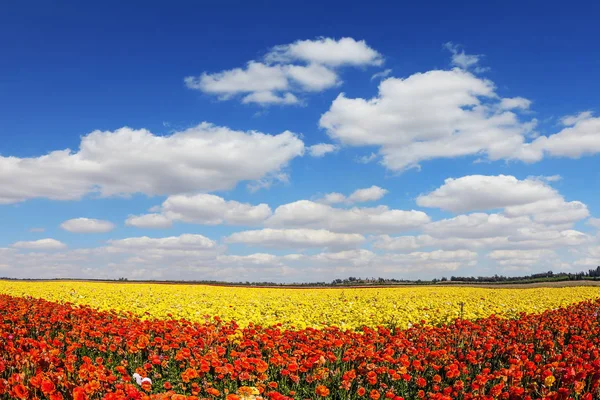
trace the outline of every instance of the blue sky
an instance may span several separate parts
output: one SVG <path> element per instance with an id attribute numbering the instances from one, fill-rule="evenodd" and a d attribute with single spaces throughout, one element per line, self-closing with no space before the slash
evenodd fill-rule
<path id="1" fill-rule="evenodd" d="M 576 7 L 507 3 L 493 6 L 479 2 L 393 5 L 365 8 L 340 2 L 287 5 L 271 2 L 251 6 L 244 2 L 177 2 L 169 5 L 145 2 L 59 3 L 34 2 L 5 4 L 0 15 L 0 230 L 0 277 L 67 277 L 311 281 L 357 276 L 367 277 L 428 278 L 454 275 L 520 274 L 549 270 L 581 271 L 600 264 L 599 220 L 600 122 L 598 108 L 600 54 L 597 50 L 599 5 L 584 1 Z"/>

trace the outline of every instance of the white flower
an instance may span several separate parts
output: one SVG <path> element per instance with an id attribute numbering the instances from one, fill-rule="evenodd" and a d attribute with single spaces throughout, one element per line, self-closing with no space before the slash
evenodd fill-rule
<path id="1" fill-rule="evenodd" d="M 134 373 L 132 376 L 135 380 L 138 385 L 141 385 L 142 383 L 142 379 L 141 375 L 137 374 L 139 373 Z"/>
<path id="2" fill-rule="evenodd" d="M 132 376 L 135 380 L 137 384 L 141 386 L 144 382 L 148 382 L 149 384 L 153 384 L 152 383 L 151 379 L 147 377 L 143 378 L 142 378 L 140 374 L 136 373 L 135 372 Z"/>

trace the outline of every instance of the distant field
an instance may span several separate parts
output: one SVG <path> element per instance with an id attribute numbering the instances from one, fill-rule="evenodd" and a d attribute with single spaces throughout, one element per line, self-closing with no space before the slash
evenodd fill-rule
<path id="1" fill-rule="evenodd" d="M 243 327 L 253 323 L 267 326 L 279 324 L 287 328 L 321 327 L 333 325 L 354 330 L 363 326 L 395 326 L 404 328 L 422 321 L 435 325 L 447 323 L 461 316 L 467 319 L 483 318 L 493 314 L 511 319 L 523 312 L 538 312 L 600 297 L 600 290 L 595 282 L 586 282 L 586 286 L 577 285 L 578 282 L 566 282 L 523 285 L 467 285 L 459 284 L 432 286 L 313 288 L 270 288 L 175 284 L 119 283 L 60 281 L 34 282 L 12 281 L 0 281 L 0 293 L 19 297 L 28 296 L 55 301 L 89 305 L 100 310 L 113 310 L 133 313 L 144 318 L 182 318 L 192 321 L 203 321 L 214 316 L 235 321 Z"/>

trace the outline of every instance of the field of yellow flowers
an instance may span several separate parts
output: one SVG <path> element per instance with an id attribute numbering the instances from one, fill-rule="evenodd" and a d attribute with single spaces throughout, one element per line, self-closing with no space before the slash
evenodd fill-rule
<path id="1" fill-rule="evenodd" d="M 200 323 L 217 315 L 224 321 L 234 321 L 243 328 L 251 323 L 264 326 L 279 325 L 284 328 L 304 329 L 308 327 L 317 328 L 335 326 L 345 329 L 355 329 L 365 326 L 373 327 L 380 326 L 405 328 L 424 321 L 431 326 L 448 323 L 458 318 L 473 320 L 494 315 L 506 318 L 514 318 L 523 313 L 537 313 L 600 297 L 600 287 L 581 287 L 514 289 L 462 287 L 422 287 L 305 289 L 226 287 L 221 286 L 83 282 L 36 282 L 0 281 L 0 293 L 20 297 L 28 296 L 56 302 L 87 305 L 99 310 L 129 311 L 143 319 L 183 319 Z"/>

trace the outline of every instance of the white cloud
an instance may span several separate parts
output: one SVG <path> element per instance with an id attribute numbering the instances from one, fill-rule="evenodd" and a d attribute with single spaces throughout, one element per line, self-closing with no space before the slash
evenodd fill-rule
<path id="1" fill-rule="evenodd" d="M 592 217 L 587 220 L 587 224 L 593 227 L 600 229 L 600 218 L 596 218 Z"/>
<path id="2" fill-rule="evenodd" d="M 499 107 L 503 110 L 522 109 L 526 110 L 530 108 L 531 102 L 530 100 L 520 97 L 516 97 L 514 98 L 503 98 L 500 102 Z"/>
<path id="3" fill-rule="evenodd" d="M 311 92 L 319 92 L 340 84 L 337 74 L 332 70 L 324 66 L 316 64 L 311 64 L 307 66 L 290 65 L 286 67 L 287 75 L 293 80 L 300 84 L 303 90 Z"/>
<path id="4" fill-rule="evenodd" d="M 374 185 L 368 188 L 360 189 L 353 192 L 348 198 L 348 202 L 353 203 L 365 202 L 376 201 L 380 199 L 388 193 L 388 190 L 382 188 Z"/>
<path id="5" fill-rule="evenodd" d="M 11 249 L 4 252 L 0 248 L 0 263 L 10 267 L 1 271 L 4 276 L 19 277 L 35 276 L 40 277 L 116 278 L 143 279 L 211 279 L 230 281 L 276 281 L 299 282 L 330 281 L 335 278 L 352 276 L 371 277 L 381 276 L 403 278 L 414 277 L 439 277 L 440 271 L 452 271 L 461 267 L 472 266 L 476 259 L 476 254 L 462 250 L 452 251 L 417 252 L 399 255 L 395 254 L 379 255 L 365 249 L 355 249 L 331 252 L 324 252 L 312 255 L 294 253 L 283 255 L 260 253 L 245 255 L 224 254 L 210 250 L 200 251 L 185 249 L 156 249 L 151 241 L 138 246 L 112 247 L 55 252 L 31 252 L 23 254 Z"/>
<path id="6" fill-rule="evenodd" d="M 414 236 L 406 236 L 392 237 L 388 235 L 381 235 L 377 237 L 373 245 L 377 249 L 394 252 L 404 252 L 417 249 L 430 247 L 444 249 L 478 249 L 504 247 L 510 246 L 509 242 L 507 237 L 496 236 L 483 238 L 461 237 L 435 237 L 425 234 Z"/>
<path id="7" fill-rule="evenodd" d="M 313 157 L 319 158 L 324 156 L 329 153 L 337 151 L 340 148 L 336 145 L 324 143 L 318 143 L 320 144 L 313 145 L 309 147 L 308 148 L 309 154 Z"/>
<path id="8" fill-rule="evenodd" d="M 242 103 L 246 104 L 253 103 L 264 105 L 275 104 L 281 104 L 285 105 L 296 104 L 300 103 L 299 99 L 291 93 L 285 93 L 281 95 L 278 95 L 272 92 L 266 91 L 259 91 L 248 94 L 242 98 Z"/>
<path id="9" fill-rule="evenodd" d="M 367 164 L 373 161 L 378 158 L 378 154 L 377 154 L 373 152 L 369 155 L 361 156 L 356 158 L 355 161 L 362 164 Z"/>
<path id="10" fill-rule="evenodd" d="M 456 249 L 460 248 L 480 250 L 489 249 L 509 250 L 514 249 L 555 249 L 565 247 L 575 247 L 587 244 L 593 241 L 592 237 L 581 232 L 568 228 L 570 224 L 561 225 L 541 223 L 528 216 L 510 217 L 500 214 L 473 213 L 435 221 L 423 226 L 421 235 L 392 237 L 387 235 L 377 236 L 373 247 L 387 251 L 400 252 L 422 248 Z"/>
<path id="11" fill-rule="evenodd" d="M 451 58 L 452 65 L 466 70 L 476 66 L 475 72 L 483 72 L 487 70 L 486 68 L 477 67 L 483 55 L 476 55 L 466 54 L 465 51 L 460 48 L 460 46 L 455 44 L 451 42 L 444 43 L 444 47 L 452 53 L 452 60 Z"/>
<path id="12" fill-rule="evenodd" d="M 45 228 L 41 227 L 33 227 L 35 228 L 31 228 L 30 227 L 29 232 L 37 233 L 40 233 L 45 232 Z"/>
<path id="13" fill-rule="evenodd" d="M 539 266 L 547 270 L 552 270 L 554 266 L 560 266 L 560 261 L 557 255 L 553 250 L 545 249 L 529 250 L 496 250 L 489 253 L 488 257 L 494 260 L 496 265 L 500 266 L 505 271 L 528 270 L 535 266 Z"/>
<path id="14" fill-rule="evenodd" d="M 280 172 L 269 173 L 264 177 L 249 183 L 247 185 L 248 190 L 253 193 L 259 190 L 264 189 L 268 189 L 272 186 L 277 183 L 281 183 L 285 184 L 289 183 L 289 176 L 287 173 L 279 171 Z"/>
<path id="15" fill-rule="evenodd" d="M 376 51 L 367 45 L 364 40 L 358 41 L 349 37 L 345 37 L 338 40 L 323 37 L 315 40 L 300 40 L 290 44 L 275 46 L 266 57 L 266 60 L 270 62 L 289 62 L 298 60 L 310 63 L 314 63 L 336 67 L 347 65 L 357 66 L 372 65 L 381 65 L 383 62 L 383 57 Z"/>
<path id="16" fill-rule="evenodd" d="M 388 190 L 375 185 L 373 187 L 357 189 L 347 197 L 340 193 L 334 192 L 326 194 L 323 198 L 318 200 L 318 203 L 327 204 L 331 205 L 332 204 L 342 203 L 351 204 L 365 202 L 377 201 L 387 194 Z"/>
<path id="17" fill-rule="evenodd" d="M 280 206 L 275 211 L 272 217 L 267 220 L 265 224 L 270 227 L 305 228 L 326 229 L 334 232 L 387 233 L 400 232 L 420 227 L 429 222 L 430 218 L 424 212 L 412 210 L 408 211 L 391 209 L 386 206 L 381 206 L 370 208 L 360 208 L 356 207 L 349 209 L 334 208 L 328 205 L 305 200 L 302 200 Z"/>
<path id="18" fill-rule="evenodd" d="M 439 238 L 453 237 L 464 238 L 471 238 L 476 239 L 510 235 L 520 228 L 533 225 L 529 217 L 509 218 L 500 214 L 472 213 L 474 214 L 460 215 L 452 218 L 435 221 L 423 227 L 423 231 L 432 236 Z"/>
<path id="19" fill-rule="evenodd" d="M 201 235 L 185 234 L 178 236 L 174 236 L 159 238 L 151 238 L 147 236 L 135 237 L 108 241 L 109 246 L 114 249 L 119 249 L 125 251 L 132 250 L 165 250 L 169 251 L 184 250 L 192 250 L 196 251 L 211 250 L 215 250 L 219 247 L 215 241 Z"/>
<path id="20" fill-rule="evenodd" d="M 64 222 L 59 226 L 64 230 L 74 233 L 104 233 L 112 231 L 116 227 L 112 222 L 103 220 L 86 218 L 75 218 Z"/>
<path id="21" fill-rule="evenodd" d="M 381 71 L 376 73 L 371 76 L 371 80 L 381 79 L 385 78 L 391 74 L 392 70 L 393 69 L 387 69 L 383 71 Z"/>
<path id="22" fill-rule="evenodd" d="M 57 240 L 50 238 L 43 239 L 32 241 L 19 241 L 12 244 L 12 247 L 17 249 L 38 250 L 42 251 L 45 250 L 57 250 L 66 249 L 67 245 Z"/>
<path id="23" fill-rule="evenodd" d="M 153 214 L 148 214 L 136 216 L 134 215 L 130 215 L 125 222 L 126 226 L 138 227 L 138 228 L 161 229 L 170 228 L 172 225 L 172 220 L 166 216 L 162 214 L 156 213 L 151 213 Z"/>
<path id="24" fill-rule="evenodd" d="M 541 179 L 528 178 L 522 181 L 512 176 L 501 175 L 495 176 L 471 175 L 455 179 L 451 178 L 446 179 L 443 185 L 430 193 L 421 195 L 417 199 L 417 204 L 423 207 L 434 207 L 454 212 L 462 212 L 499 209 L 503 208 L 505 216 L 512 217 L 532 215 L 535 221 L 548 224 L 569 224 L 587 217 L 589 213 L 586 205 L 578 201 L 566 202 L 560 194 Z"/>
<path id="25" fill-rule="evenodd" d="M 559 132 L 549 136 L 539 136 L 532 142 L 525 145 L 522 151 L 526 158 L 535 161 L 542 159 L 545 154 L 554 157 L 560 157 L 579 158 L 585 155 L 592 155 L 600 152 L 600 118 L 592 116 L 591 112 L 585 112 L 575 116 L 564 117 L 562 122 L 567 126 Z"/>
<path id="26" fill-rule="evenodd" d="M 192 89 L 197 89 L 207 93 L 218 94 L 222 96 L 230 96 L 242 92 L 270 92 L 278 90 L 287 90 L 289 86 L 288 79 L 285 72 L 282 67 L 278 65 L 272 66 L 250 60 L 245 69 L 237 68 L 213 74 L 203 74 L 199 77 L 186 77 L 185 82 L 188 87 Z"/>
<path id="27" fill-rule="evenodd" d="M 360 98 L 349 98 L 343 93 L 338 96 L 320 119 L 320 126 L 325 129 L 330 137 L 348 146 L 377 146 L 384 166 L 393 171 L 404 171 L 411 168 L 418 168 L 421 162 L 432 159 L 477 156 L 491 160 L 519 160 L 530 163 L 541 160 L 544 155 L 575 158 L 600 152 L 600 118 L 595 118 L 588 112 L 572 117 L 563 118 L 563 122 L 569 125 L 559 132 L 548 136 L 539 136 L 533 130 L 538 122 L 534 119 L 525 119 L 523 111 L 528 111 L 531 101 L 522 97 L 502 98 L 497 92 L 494 83 L 473 74 L 465 69 L 455 68 L 451 70 L 433 70 L 421 73 L 416 73 L 405 78 L 387 78 L 380 83 L 378 95 L 370 99 Z M 475 59 L 466 57 L 461 62 L 463 66 L 474 65 Z"/>
<path id="28" fill-rule="evenodd" d="M 34 158 L 0 157 L 0 170 L 5 171 L 0 177 L 0 203 L 13 203 L 33 198 L 47 198 L 55 200 L 77 200 L 88 194 L 97 194 L 101 196 L 128 195 L 136 193 L 151 195 L 164 195 L 190 192 L 224 190 L 233 188 L 238 182 L 259 180 L 278 172 L 294 158 L 304 154 L 304 143 L 294 134 L 287 131 L 275 136 L 252 131 L 244 132 L 202 123 L 196 127 L 167 136 L 157 136 L 146 130 L 137 130 L 122 128 L 112 132 L 95 131 L 82 138 L 79 151 L 63 150 Z"/>
<path id="29" fill-rule="evenodd" d="M 561 123 L 566 126 L 572 126 L 577 124 L 578 122 L 586 120 L 591 118 L 592 116 L 592 112 L 590 111 L 586 111 L 582 112 L 578 113 L 580 114 L 565 116 L 561 119 Z"/>
<path id="30" fill-rule="evenodd" d="M 323 198 L 318 200 L 319 203 L 332 205 L 330 204 L 336 204 L 346 202 L 347 200 L 346 196 L 340 193 L 334 192 L 331 193 L 327 193 Z"/>
<path id="31" fill-rule="evenodd" d="M 206 225 L 217 225 L 221 224 L 236 225 L 254 225 L 259 224 L 271 216 L 271 208 L 266 204 L 253 205 L 234 201 L 227 201 L 218 196 L 209 194 L 199 194 L 195 195 L 174 195 L 167 198 L 160 207 L 152 209 L 161 212 L 147 215 L 129 217 L 125 224 L 132 226 L 154 228 L 170 227 L 174 221 Z"/>
<path id="32" fill-rule="evenodd" d="M 466 250 L 453 250 L 451 251 L 439 250 L 428 252 L 414 252 L 406 254 L 389 254 L 382 256 L 381 264 L 385 266 L 383 270 L 389 273 L 396 269 L 418 271 L 426 271 L 431 270 L 436 271 L 454 271 L 464 266 L 475 266 L 477 259 L 477 253 Z"/>
<path id="33" fill-rule="evenodd" d="M 561 197 L 557 197 L 526 204 L 516 206 L 506 207 L 504 213 L 509 216 L 529 215 L 533 215 L 534 221 L 549 224 L 569 224 L 584 219 L 590 215 L 587 206 L 583 203 L 578 201 L 566 202 Z"/>
<path id="34" fill-rule="evenodd" d="M 329 269 L 336 268 L 336 271 L 349 275 L 370 276 L 395 276 L 399 273 L 414 273 L 418 271 L 430 274 L 439 271 L 453 271 L 463 266 L 472 266 L 476 262 L 477 253 L 465 250 L 457 250 L 449 251 L 439 250 L 428 252 L 414 252 L 406 254 L 387 254 L 379 255 L 368 250 L 361 249 L 336 252 L 322 253 L 302 258 L 300 262 L 309 263 L 318 267 L 323 266 Z"/>
<path id="35" fill-rule="evenodd" d="M 553 175 L 547 176 L 544 175 L 538 176 L 531 176 L 527 178 L 529 179 L 536 180 L 540 180 L 546 182 L 557 182 L 561 180 L 562 180 L 562 176 L 557 174 Z"/>
<path id="36" fill-rule="evenodd" d="M 538 259 L 544 256 L 553 256 L 557 254 L 554 251 L 546 249 L 542 249 L 540 250 L 497 250 L 490 252 L 488 256 L 493 259 L 497 260 L 518 259 Z"/>
<path id="37" fill-rule="evenodd" d="M 236 232 L 225 239 L 230 243 L 242 243 L 262 247 L 291 248 L 342 248 L 355 247 L 361 244 L 365 240 L 364 236 L 354 233 L 336 233 L 323 229 L 264 229 L 259 230 Z"/>
<path id="38" fill-rule="evenodd" d="M 575 251 L 576 254 L 579 254 L 580 258 L 577 259 L 574 263 L 575 265 L 595 268 L 600 265 L 600 246 L 597 241 L 596 242 Z"/>
<path id="39" fill-rule="evenodd" d="M 442 186 L 427 194 L 417 197 L 417 205 L 424 207 L 433 207 L 455 212 L 496 209 L 512 206 L 526 205 L 559 196 L 556 190 L 540 181 L 531 179 L 519 180 L 513 176 L 500 175 L 496 176 L 471 175 L 458 178 L 447 178 Z"/>
<path id="40" fill-rule="evenodd" d="M 455 157 L 468 155 L 485 154 L 491 159 L 512 158 L 521 147 L 525 137 L 534 125 L 534 121 L 522 123 L 514 112 L 500 109 L 498 105 L 503 100 L 496 94 L 493 82 L 479 78 L 464 70 L 455 69 L 449 71 L 437 70 L 414 74 L 404 79 L 388 78 L 379 84 L 379 96 L 368 100 L 360 98 L 352 99 L 341 94 L 335 99 L 330 108 L 320 119 L 320 126 L 326 129 L 329 136 L 347 145 L 356 146 L 379 146 L 383 165 L 392 170 L 399 171 L 418 166 L 419 161 L 443 157 Z"/>
<path id="41" fill-rule="evenodd" d="M 322 38 L 315 40 L 305 40 L 275 47 L 268 52 L 261 61 L 249 61 L 245 68 L 236 68 L 215 73 L 204 73 L 199 76 L 188 76 L 184 80 L 187 87 L 217 96 L 223 101 L 236 96 L 242 96 L 242 102 L 259 104 L 264 106 L 276 104 L 282 105 L 299 104 L 303 102 L 293 93 L 319 92 L 340 85 L 341 81 L 336 70 L 343 66 L 355 66 L 380 65 L 383 61 L 381 55 L 371 48 L 363 41 L 357 41 L 351 38 L 336 40 L 329 38 Z"/>

